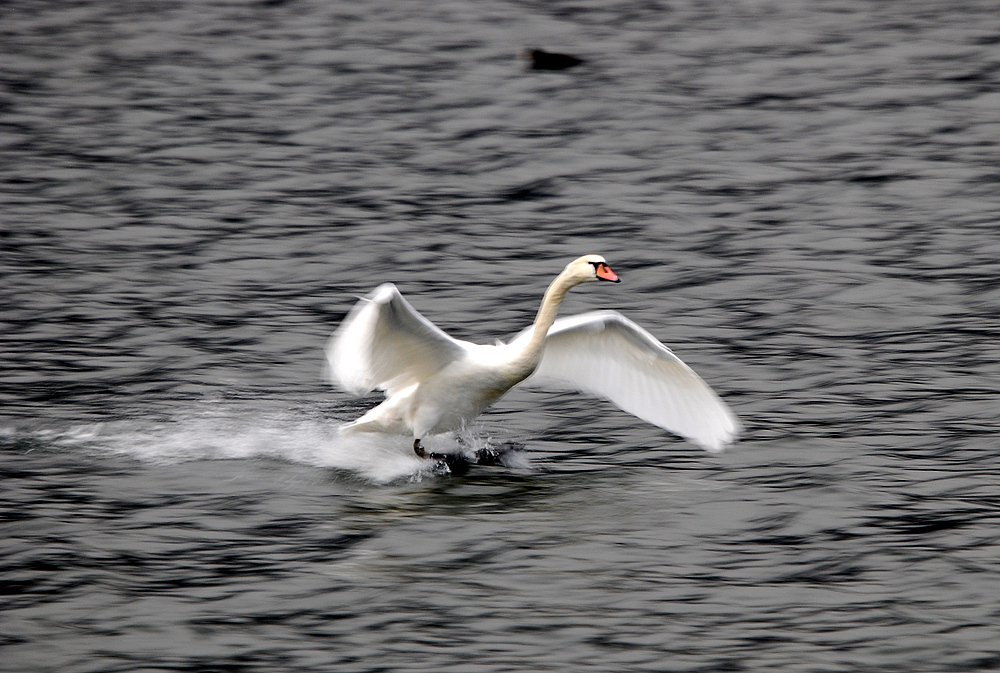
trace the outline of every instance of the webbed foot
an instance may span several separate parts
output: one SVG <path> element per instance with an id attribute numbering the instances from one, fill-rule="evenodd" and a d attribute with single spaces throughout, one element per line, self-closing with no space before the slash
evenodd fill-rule
<path id="1" fill-rule="evenodd" d="M 414 453 L 419 457 L 424 458 L 428 458 L 432 456 L 427 453 L 420 443 L 420 439 L 414 439 L 413 446 Z"/>
<path id="2" fill-rule="evenodd" d="M 446 467 L 449 472 L 453 475 L 462 475 L 468 472 L 469 468 L 469 461 L 460 455 L 431 452 L 426 451 L 422 446 L 419 439 L 415 439 L 413 446 L 414 453 L 419 457 L 439 461 L 439 465 Z"/>

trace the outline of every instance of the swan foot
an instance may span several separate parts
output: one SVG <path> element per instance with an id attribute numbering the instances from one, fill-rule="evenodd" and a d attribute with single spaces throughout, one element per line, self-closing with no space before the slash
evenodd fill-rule
<path id="1" fill-rule="evenodd" d="M 446 454 L 426 451 L 420 443 L 420 439 L 415 439 L 413 445 L 414 453 L 419 457 L 438 461 L 438 467 L 446 468 L 447 472 L 456 475 L 462 475 L 468 473 L 470 462 L 460 455 Z"/>
<path id="2" fill-rule="evenodd" d="M 414 439 L 413 446 L 414 453 L 421 458 L 439 458 L 442 456 L 439 454 L 428 453 L 422 446 L 419 439 Z"/>
<path id="3" fill-rule="evenodd" d="M 507 456 L 512 453 L 520 453 L 525 447 L 524 443 L 514 442 L 507 442 L 497 445 L 489 445 L 485 448 L 480 449 L 476 451 L 474 463 L 478 465 L 505 467 L 509 465 L 507 461 Z"/>
<path id="4" fill-rule="evenodd" d="M 501 451 L 490 447 L 477 450 L 475 456 L 475 463 L 479 465 L 490 466 L 503 466 Z"/>

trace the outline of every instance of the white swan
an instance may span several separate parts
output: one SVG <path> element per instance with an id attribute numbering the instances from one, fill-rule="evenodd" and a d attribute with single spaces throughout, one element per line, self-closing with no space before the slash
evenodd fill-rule
<path id="1" fill-rule="evenodd" d="M 326 352 L 332 381 L 346 391 L 361 396 L 377 388 L 385 391 L 386 400 L 340 430 L 345 433 L 376 432 L 412 435 L 417 456 L 440 458 L 423 450 L 420 441 L 424 436 L 460 429 L 517 384 L 532 376 L 531 381 L 583 390 L 605 398 L 638 417 L 695 442 L 709 451 L 721 451 L 741 430 L 737 417 L 702 379 L 653 336 L 615 311 L 599 311 L 556 320 L 558 308 L 567 291 L 580 283 L 599 280 L 620 282 L 602 256 L 587 255 L 570 262 L 548 287 L 533 325 L 505 344 L 481 345 L 453 339 L 414 310 L 391 283 L 383 284 L 356 305 L 330 339 Z"/>

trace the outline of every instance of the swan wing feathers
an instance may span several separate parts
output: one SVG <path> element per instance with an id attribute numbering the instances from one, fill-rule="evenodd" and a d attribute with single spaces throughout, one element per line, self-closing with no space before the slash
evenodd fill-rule
<path id="1" fill-rule="evenodd" d="M 741 426 L 733 412 L 704 381 L 665 346 L 649 333 L 616 311 L 598 311 L 556 320 L 548 332 L 543 356 L 537 369 L 525 383 L 537 385 L 554 385 L 578 389 L 605 398 L 635 416 L 694 442 L 712 452 L 720 451 L 740 433 Z M 530 338 L 531 327 L 516 337 L 514 341 Z"/>
<path id="2" fill-rule="evenodd" d="M 334 384 L 355 395 L 363 395 L 377 388 L 386 391 L 388 395 L 427 378 L 465 353 L 461 344 L 421 315 L 407 302 L 393 284 L 386 282 L 356 304 L 330 339 L 326 351 L 330 376 Z"/>

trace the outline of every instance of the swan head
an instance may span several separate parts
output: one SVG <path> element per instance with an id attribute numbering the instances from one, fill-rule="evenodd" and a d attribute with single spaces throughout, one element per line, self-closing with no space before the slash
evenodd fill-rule
<path id="1" fill-rule="evenodd" d="M 601 255 L 585 255 L 569 263 L 563 273 L 568 275 L 574 280 L 579 283 L 597 281 L 606 281 L 618 283 L 620 280 Z"/>

